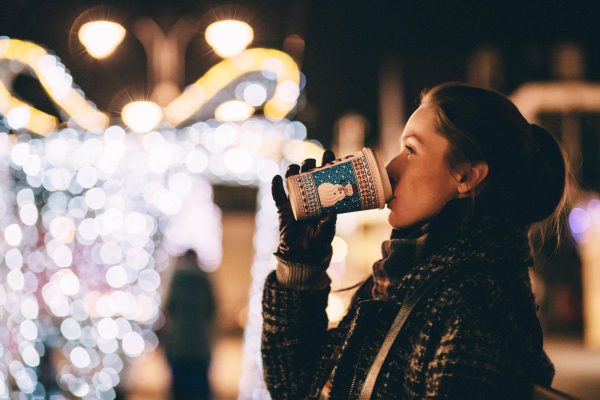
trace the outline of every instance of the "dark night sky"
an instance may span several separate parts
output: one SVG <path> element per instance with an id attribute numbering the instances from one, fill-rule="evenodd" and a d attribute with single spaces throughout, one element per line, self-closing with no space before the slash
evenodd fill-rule
<path id="1" fill-rule="evenodd" d="M 211 16 L 226 17 L 238 16 L 249 20 L 255 29 L 254 46 L 282 48 L 284 38 L 291 33 L 299 33 L 306 41 L 302 69 L 307 78 L 306 96 L 309 106 L 298 117 L 307 123 L 310 136 L 329 144 L 333 122 L 343 113 L 354 110 L 366 115 L 375 131 L 377 126 L 378 71 L 382 57 L 388 54 L 401 60 L 408 112 L 414 107 L 414 101 L 422 88 L 444 81 L 465 79 L 465 59 L 479 46 L 490 44 L 499 48 L 505 61 L 506 81 L 499 90 L 508 93 L 525 81 L 551 79 L 548 61 L 551 48 L 562 41 L 573 41 L 580 44 L 586 52 L 586 78 L 597 81 L 600 77 L 600 4 L 585 2 L 416 1 L 409 3 L 398 1 L 360 1 L 272 0 L 227 2 L 178 0 L 66 1 L 0 0 L 0 35 L 29 39 L 42 44 L 53 50 L 70 70 L 76 82 L 101 109 L 116 113 L 120 109 L 112 99 L 129 94 L 147 94 L 144 50 L 132 35 L 128 35 L 119 49 L 106 61 L 96 61 L 84 54 L 69 30 L 79 14 L 93 6 L 104 5 L 127 22 L 147 14 L 167 26 L 182 15 L 196 16 L 201 32 Z M 218 60 L 198 34 L 190 44 L 186 56 L 186 83 L 192 82 Z M 21 96 L 35 98 L 36 84 L 24 78 L 17 83 Z M 51 111 L 53 105 L 36 98 L 37 104 Z"/>

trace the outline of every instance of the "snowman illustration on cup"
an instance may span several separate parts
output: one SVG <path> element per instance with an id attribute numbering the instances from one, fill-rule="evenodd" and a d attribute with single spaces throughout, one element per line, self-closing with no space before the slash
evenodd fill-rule
<path id="1" fill-rule="evenodd" d="M 357 186 L 354 184 L 346 183 L 345 179 L 338 183 L 334 183 L 326 182 L 319 185 L 317 189 L 321 203 L 323 207 L 331 207 L 348 196 L 352 196 L 353 194 L 357 193 Z"/>

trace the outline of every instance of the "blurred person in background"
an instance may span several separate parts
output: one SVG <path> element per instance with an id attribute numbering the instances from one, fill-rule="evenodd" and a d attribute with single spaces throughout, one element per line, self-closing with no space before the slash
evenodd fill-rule
<path id="1" fill-rule="evenodd" d="M 541 221 L 557 223 L 565 202 L 566 164 L 559 145 L 546 129 L 528 122 L 510 100 L 499 93 L 458 83 L 447 83 L 423 92 L 420 105 L 399 134 L 401 150 L 386 167 L 394 195 L 388 203 L 391 238 L 382 244 L 382 258 L 374 263 L 372 276 L 360 286 L 343 321 L 329 331 L 326 310 L 331 280 L 325 272 L 331 259 L 336 218 L 333 214 L 317 220 L 295 221 L 280 175 L 273 178 L 272 193 L 279 212 L 280 232 L 276 270 L 267 277 L 263 295 L 263 327 L 262 350 L 265 381 L 273 399 L 358 399 L 375 359 L 401 306 L 435 279 L 439 279 L 417 303 L 380 364 L 370 399 L 531 399 L 533 385 L 550 386 L 555 371 L 543 348 L 543 339 L 528 273 L 533 264 L 528 235 Z M 316 168 L 316 161 L 311 159 L 289 167 L 285 177 Z M 323 165 L 334 160 L 333 152 L 324 152 Z"/>
<path id="2" fill-rule="evenodd" d="M 208 374 L 211 358 L 211 349 L 214 335 L 215 309 L 215 301 L 210 281 L 207 274 L 199 265 L 196 251 L 188 250 L 175 261 L 175 269 L 170 286 L 165 306 L 166 312 L 166 323 L 162 330 L 161 335 L 172 377 L 171 393 L 174 400 L 202 400 L 211 398 Z"/>

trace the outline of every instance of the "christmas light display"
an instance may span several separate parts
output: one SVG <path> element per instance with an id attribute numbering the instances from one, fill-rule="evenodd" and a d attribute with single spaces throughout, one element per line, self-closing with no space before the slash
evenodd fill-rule
<path id="1" fill-rule="evenodd" d="M 250 49 L 218 63 L 163 110 L 163 121 L 139 126 L 133 114 L 124 118 L 134 130 L 108 125 L 108 118 L 86 99 L 58 58 L 34 43 L 2 37 L 0 41 L 0 58 L 20 65 L 40 80 L 43 88 L 62 111 L 70 127 L 56 132 L 59 120 L 19 100 L 10 90 L 11 75 L 0 86 L 0 112 L 8 129 L 16 131 L 15 135 L 0 131 L 0 165 L 2 177 L 1 229 L 4 239 L 0 244 L 2 263 L 0 291 L 1 319 L 6 323 L 0 355 L 0 399 L 19 394 L 31 397 L 66 394 L 87 399 L 112 399 L 128 361 L 154 349 L 159 343 L 152 329 L 159 318 L 161 272 L 167 268 L 169 257 L 191 247 L 196 249 L 207 269 L 217 268 L 221 257 L 220 211 L 212 202 L 211 183 L 257 186 L 259 195 L 254 242 L 256 251 L 252 269 L 253 279 L 245 338 L 244 365 L 239 397 L 269 398 L 261 378 L 260 353 L 260 294 L 265 275 L 273 269 L 277 230 L 274 206 L 270 196 L 270 178 L 304 157 L 321 158 L 322 147 L 306 140 L 306 128 L 300 123 L 283 118 L 295 105 L 300 92 L 300 73 L 289 55 L 273 49 Z M 215 109 L 218 118 L 186 126 L 216 93 L 237 80 L 234 97 Z M 190 214 L 199 218 L 192 240 L 176 226 L 183 221 L 190 222 Z M 55 389 L 54 377 L 45 380 L 42 371 L 45 365 L 57 365 Z M 247 119 L 261 106 L 265 117 Z M 245 105 L 243 118 L 231 105 Z M 193 211 L 183 208 L 193 202 Z M 34 137 L 28 131 L 48 137 Z"/>
<path id="2" fill-rule="evenodd" d="M 222 124 L 213 120 L 180 130 L 153 131 L 145 134 L 126 132 L 121 127 L 111 126 L 101 135 L 65 129 L 43 140 L 21 135 L 15 141 L 4 132 L 0 134 L 3 165 L 3 215 L 1 228 L 5 239 L 0 245 L 4 257 L 2 318 L 7 324 L 3 356 L 4 396 L 8 394 L 9 377 L 15 381 L 15 389 L 27 394 L 40 393 L 44 390 L 37 380 L 35 371 L 48 346 L 59 349 L 65 361 L 57 373 L 62 389 L 82 398 L 112 398 L 125 360 L 155 349 L 158 342 L 151 328 L 159 316 L 159 298 L 160 272 L 168 266 L 168 256 L 191 246 L 196 248 L 209 267 L 214 268 L 220 261 L 220 213 L 212 201 L 209 181 L 260 186 L 255 242 L 254 285 L 260 286 L 262 279 L 272 268 L 272 247 L 276 240 L 276 219 L 269 193 L 265 188 L 272 176 L 280 171 L 283 143 L 303 139 L 306 130 L 298 123 L 284 121 L 277 124 L 266 120 L 252 119 L 240 124 Z M 194 243 L 181 243 L 169 233 L 170 218 L 179 214 L 186 197 L 196 186 L 200 188 L 194 198 L 194 207 L 202 210 L 204 231 L 196 229 Z M 248 326 L 247 338 L 261 325 L 255 323 Z M 250 303 L 256 304 L 257 288 Z M 251 313 L 261 313 L 251 306 Z"/>

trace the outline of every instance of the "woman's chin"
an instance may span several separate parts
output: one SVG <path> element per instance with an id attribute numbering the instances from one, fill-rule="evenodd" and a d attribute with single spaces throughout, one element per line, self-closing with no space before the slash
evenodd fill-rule
<path id="1" fill-rule="evenodd" d="M 421 219 L 419 220 L 411 219 L 407 220 L 406 218 L 403 219 L 401 215 L 399 215 L 393 211 L 391 211 L 388 216 L 388 223 L 396 230 L 410 230 L 416 227 L 420 227 L 426 220 Z"/>
<path id="2" fill-rule="evenodd" d="M 388 215 L 388 223 L 390 224 L 392 228 L 397 229 L 401 228 L 402 227 L 396 217 L 397 217 L 393 211 L 391 211 Z"/>

